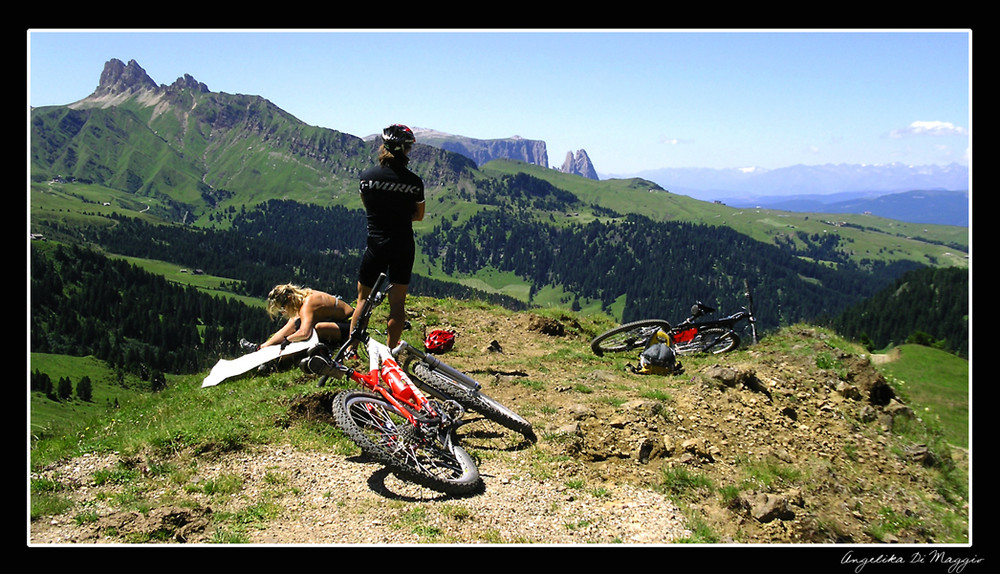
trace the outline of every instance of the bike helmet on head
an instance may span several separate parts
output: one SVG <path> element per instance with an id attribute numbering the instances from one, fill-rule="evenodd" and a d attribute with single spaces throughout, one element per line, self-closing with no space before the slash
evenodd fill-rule
<path id="1" fill-rule="evenodd" d="M 402 149 L 405 145 L 409 145 L 415 143 L 415 137 L 411 129 L 405 125 L 401 124 L 393 124 L 384 129 L 382 134 L 384 146 L 391 151 L 397 151 Z"/>

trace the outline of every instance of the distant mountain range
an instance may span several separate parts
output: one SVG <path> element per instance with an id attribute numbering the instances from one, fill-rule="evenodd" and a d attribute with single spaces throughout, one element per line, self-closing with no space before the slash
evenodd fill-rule
<path id="1" fill-rule="evenodd" d="M 665 168 L 644 171 L 633 175 L 651 180 L 672 191 L 679 193 L 685 191 L 696 192 L 699 199 L 751 198 L 768 196 L 815 195 L 849 192 L 877 192 L 882 194 L 923 189 L 942 189 L 960 191 L 969 190 L 969 168 L 956 163 L 945 166 L 931 165 L 914 166 L 900 163 L 874 165 L 845 164 L 799 165 L 769 170 L 760 168 L 724 169 L 698 168 Z"/>
<path id="2" fill-rule="evenodd" d="M 868 213 L 909 222 L 968 226 L 970 217 L 969 193 L 970 181 L 969 168 L 956 163 L 945 166 L 930 165 L 912 166 L 900 163 L 878 165 L 863 165 L 851 164 L 799 165 L 770 170 L 760 168 L 732 169 L 688 168 L 668 168 L 644 171 L 634 175 L 654 182 L 672 192 L 708 201 L 715 201 L 738 207 L 761 207 L 794 211 L 815 211 L 829 213 Z M 602 175 L 602 178 L 627 176 Z"/>
<path id="3" fill-rule="evenodd" d="M 938 224 L 968 227 L 970 223 L 970 197 L 968 191 L 920 190 L 874 196 L 870 193 L 839 193 L 826 195 L 776 196 L 746 200 L 732 200 L 726 204 L 735 207 L 760 207 L 797 212 L 817 212 L 833 214 L 869 214 L 896 220 L 915 223 Z"/>
<path id="4" fill-rule="evenodd" d="M 759 168 L 723 169 L 701 168 L 663 168 L 626 175 L 598 174 L 585 150 L 579 150 L 575 156 L 570 151 L 559 171 L 594 179 L 625 179 L 637 177 L 651 181 L 672 192 L 707 201 L 714 201 L 737 207 L 760 207 L 799 212 L 845 213 L 870 214 L 909 222 L 969 226 L 969 168 L 959 164 L 913 166 L 899 163 L 876 165 L 839 164 L 799 165 L 771 170 Z M 414 128 L 420 142 L 468 157 L 480 166 L 494 159 L 505 158 L 548 167 L 546 144 L 543 140 L 529 140 L 516 136 L 506 139 L 478 139 L 421 128 Z"/>

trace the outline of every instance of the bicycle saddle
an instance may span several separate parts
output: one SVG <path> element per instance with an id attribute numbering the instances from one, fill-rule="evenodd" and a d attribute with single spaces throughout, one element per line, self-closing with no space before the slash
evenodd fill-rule
<path id="1" fill-rule="evenodd" d="M 691 313 L 692 317 L 699 317 L 704 314 L 712 313 L 716 310 L 715 308 L 705 305 L 699 301 L 694 304 L 691 309 Z"/>

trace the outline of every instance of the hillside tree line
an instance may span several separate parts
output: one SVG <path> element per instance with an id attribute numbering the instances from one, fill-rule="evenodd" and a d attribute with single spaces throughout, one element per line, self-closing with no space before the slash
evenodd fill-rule
<path id="1" fill-rule="evenodd" d="M 805 238 L 777 246 L 763 244 L 729 229 L 688 223 L 658 222 L 634 214 L 615 221 L 560 226 L 541 222 L 506 209 L 483 211 L 460 225 L 446 219 L 420 239 L 420 248 L 447 273 L 473 273 L 488 266 L 515 273 L 531 282 L 533 290 L 548 285 L 561 286 L 578 296 L 600 301 L 606 310 L 624 297 L 623 321 L 657 317 L 680 322 L 696 299 L 718 307 L 718 315 L 729 314 L 745 303 L 742 280 L 747 279 L 753 291 L 759 329 L 764 330 L 801 321 L 828 322 L 845 314 L 872 316 L 852 308 L 919 264 L 866 262 L 859 265 L 832 251 L 838 242 L 827 237 Z M 96 356 L 115 366 L 154 380 L 159 372 L 186 373 L 205 369 L 220 357 L 239 354 L 234 344 L 241 337 L 259 341 L 276 327 L 261 310 L 175 284 L 79 245 L 31 252 L 32 313 L 30 335 L 32 351 Z M 232 279 L 224 288 L 237 294 L 263 298 L 275 284 L 290 282 L 351 296 L 365 236 L 363 212 L 339 207 L 325 208 L 274 199 L 254 208 L 241 208 L 223 229 L 198 229 L 177 225 L 154 225 L 114 214 L 111 225 L 73 229 L 106 252 L 164 261 Z M 520 311 L 529 305 L 508 297 L 478 292 L 458 284 L 416 276 L 411 283 L 412 293 L 433 297 L 476 298 Z M 800 258 L 803 249 L 827 261 L 838 261 L 836 269 Z M 879 341 L 888 336 L 868 323 L 865 334 Z M 938 322 L 961 320 L 957 310 Z M 956 336 L 935 331 L 933 336 L 951 341 Z M 845 335 L 857 332 L 841 317 Z M 898 329 L 889 329 L 893 341 L 901 340 Z M 537 194 L 552 198 L 542 186 Z"/>
<path id="2" fill-rule="evenodd" d="M 120 259 L 113 259 L 80 245 L 58 245 L 48 250 L 33 246 L 30 252 L 30 316 L 29 335 L 31 351 L 76 356 L 92 355 L 123 371 L 136 374 L 155 385 L 159 384 L 162 373 L 193 373 L 206 368 L 220 357 L 238 354 L 237 341 L 248 334 L 266 332 L 273 327 L 263 308 L 254 308 L 235 300 L 207 294 L 192 287 L 178 285 Z"/>
<path id="3" fill-rule="evenodd" d="M 263 298 L 275 285 L 291 282 L 340 294 L 350 300 L 356 291 L 356 276 L 365 235 L 363 212 L 334 208 L 325 209 L 286 201 L 272 201 L 252 209 L 241 209 L 228 229 L 197 229 L 176 225 L 154 225 L 135 218 L 111 215 L 112 225 L 73 228 L 72 235 L 86 239 L 84 244 L 56 245 L 49 250 L 32 244 L 29 263 L 31 300 L 29 335 L 30 351 L 80 356 L 93 355 L 126 372 L 137 374 L 155 386 L 162 383 L 162 373 L 193 373 L 209 367 L 221 358 L 240 355 L 238 339 L 262 340 L 278 327 L 261 308 L 176 284 L 122 260 L 110 258 L 86 245 L 91 244 L 113 254 L 171 262 L 183 267 L 233 279 L 222 286 L 234 294 Z M 527 308 L 524 303 L 507 296 L 485 293 L 462 285 L 415 276 L 410 290 L 417 295 L 478 299 L 516 310 Z M 69 236 L 69 231 L 52 224 L 55 235 Z"/>
<path id="4" fill-rule="evenodd" d="M 938 347 L 965 358 L 969 357 L 969 274 L 966 269 L 953 268 L 922 268 L 906 273 L 880 292 L 852 306 L 833 320 L 831 325 L 838 333 L 867 343 L 870 349 L 881 349 L 891 345 L 912 342 Z"/>
<path id="5" fill-rule="evenodd" d="M 473 273 L 488 267 L 513 273 L 530 281 L 535 289 L 548 285 L 563 286 L 567 291 L 600 302 L 606 310 L 624 295 L 623 322 L 649 318 L 664 318 L 677 322 L 687 317 L 691 305 L 697 300 L 717 307 L 719 315 L 731 313 L 746 304 L 742 282 L 747 279 L 753 293 L 759 326 L 765 329 L 839 314 L 846 308 L 873 294 L 904 272 L 920 265 L 907 262 L 888 264 L 871 260 L 855 265 L 845 254 L 833 252 L 837 238 L 805 238 L 805 247 L 796 247 L 793 242 L 777 246 L 764 244 L 728 228 L 681 222 L 659 222 L 640 215 L 629 215 L 617 221 L 562 226 L 544 223 L 510 210 L 482 211 L 459 225 L 445 219 L 420 240 L 422 252 L 447 273 Z M 803 249 L 810 256 L 838 262 L 836 268 L 804 260 Z"/>

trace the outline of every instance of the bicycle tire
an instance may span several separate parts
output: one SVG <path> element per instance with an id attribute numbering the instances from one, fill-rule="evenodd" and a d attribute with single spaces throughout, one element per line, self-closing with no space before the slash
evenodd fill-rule
<path id="1" fill-rule="evenodd" d="M 707 328 L 700 330 L 694 338 L 684 343 L 677 343 L 674 347 L 676 353 L 680 355 L 702 353 L 720 354 L 732 351 L 740 345 L 740 337 L 732 330 L 721 328 Z"/>
<path id="2" fill-rule="evenodd" d="M 399 410 L 382 397 L 367 391 L 345 391 L 338 394 L 333 403 L 333 413 L 336 423 L 363 452 L 387 468 L 399 478 L 449 495 L 463 495 L 478 491 L 482 486 L 482 479 L 477 466 L 469 454 L 449 437 L 443 442 L 426 437 L 403 416 Z"/>
<path id="3" fill-rule="evenodd" d="M 477 390 L 470 389 L 446 374 L 433 369 L 421 360 L 414 359 L 406 361 L 405 367 L 413 382 L 421 389 L 442 400 L 453 400 L 469 411 L 473 412 L 494 423 L 519 434 L 526 440 L 533 443 L 537 441 L 532 424 L 517 413 L 491 397 Z"/>
<path id="4" fill-rule="evenodd" d="M 671 327 L 670 323 L 664 320 L 656 319 L 650 319 L 627 323 L 609 330 L 594 338 L 591 343 L 591 349 L 597 356 L 601 356 L 605 353 L 622 352 L 645 347 L 651 336 L 660 330 L 669 331 Z"/>

